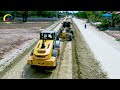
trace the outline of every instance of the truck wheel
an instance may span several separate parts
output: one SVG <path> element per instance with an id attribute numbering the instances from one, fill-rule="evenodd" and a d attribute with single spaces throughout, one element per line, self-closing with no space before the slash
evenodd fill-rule
<path id="1" fill-rule="evenodd" d="M 72 36 L 73 35 L 73 31 L 71 31 Z"/>
<path id="2" fill-rule="evenodd" d="M 72 40 L 72 36 L 70 34 L 69 39 L 70 42 Z"/>
<path id="3" fill-rule="evenodd" d="M 72 37 L 74 40 L 74 33 L 72 28 L 71 31 Z"/>
<path id="4" fill-rule="evenodd" d="M 73 29 L 71 29 L 71 34 L 74 35 Z"/>
<path id="5" fill-rule="evenodd" d="M 59 40 L 59 36 L 57 34 L 56 39 L 57 40 Z"/>
<path id="6" fill-rule="evenodd" d="M 74 40 L 74 35 L 73 38 Z"/>

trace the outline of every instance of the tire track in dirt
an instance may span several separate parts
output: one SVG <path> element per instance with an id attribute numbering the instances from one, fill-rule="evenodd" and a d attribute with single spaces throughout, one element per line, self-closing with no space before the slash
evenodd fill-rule
<path id="1" fill-rule="evenodd" d="M 62 47 L 60 51 L 61 52 L 58 58 L 58 64 L 56 68 L 53 72 L 52 77 L 51 75 L 50 79 L 57 79 L 58 78 L 58 74 L 61 66 L 61 62 L 64 54 L 64 50 L 67 44 L 66 42 L 61 42 L 61 47 Z"/>
<path id="2" fill-rule="evenodd" d="M 51 75 L 50 79 L 72 79 L 72 47 L 71 43 L 73 42 L 69 41 L 71 42 L 68 41 L 64 41 L 60 43 L 62 44 L 61 48 L 62 46 L 61 51 L 58 61 L 58 66 L 57 67 L 53 72 L 52 77 Z"/>
<path id="3" fill-rule="evenodd" d="M 66 47 L 65 47 L 63 55 L 61 60 L 61 64 L 58 74 L 58 79 L 72 79 L 72 48 L 71 41 L 69 42 L 68 40 L 66 43 Z"/>
<path id="4" fill-rule="evenodd" d="M 79 67 L 80 68 L 78 64 L 79 64 L 78 61 L 77 54 L 76 47 L 75 43 L 76 45 L 75 40 L 73 40 L 72 43 L 72 65 L 73 63 L 72 68 L 72 77 L 73 79 L 77 79 L 80 78 L 79 73 L 78 75 L 79 71 Z"/>

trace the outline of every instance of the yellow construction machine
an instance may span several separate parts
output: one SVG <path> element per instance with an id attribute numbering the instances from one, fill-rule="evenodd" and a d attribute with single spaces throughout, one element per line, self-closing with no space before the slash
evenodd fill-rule
<path id="1" fill-rule="evenodd" d="M 59 38 L 60 38 L 71 41 L 74 37 L 74 31 L 72 27 L 71 19 L 70 18 L 66 18 L 66 19 L 63 23 L 62 21 L 62 25 L 59 31 Z"/>
<path id="2" fill-rule="evenodd" d="M 60 53 L 60 42 L 61 41 L 57 40 L 56 39 L 55 31 L 41 31 L 40 34 L 40 39 L 37 43 L 35 47 L 31 52 L 28 58 L 28 59 L 27 63 L 31 65 L 32 66 L 37 66 L 44 67 L 48 69 L 52 69 L 56 68 L 57 64 L 57 59 Z"/>

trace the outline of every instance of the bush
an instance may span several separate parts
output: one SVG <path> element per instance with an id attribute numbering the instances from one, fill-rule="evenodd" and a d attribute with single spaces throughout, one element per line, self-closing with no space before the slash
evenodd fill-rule
<path id="1" fill-rule="evenodd" d="M 114 40 L 119 41 L 120 41 L 120 38 L 117 38 Z"/>
<path id="2" fill-rule="evenodd" d="M 88 19 L 87 18 L 86 23 L 89 23 L 91 21 Z"/>
<path id="3" fill-rule="evenodd" d="M 108 28 L 109 26 L 109 24 L 107 23 L 103 23 L 98 26 L 101 28 Z"/>
<path id="4" fill-rule="evenodd" d="M 3 17 L 0 17 L 0 22 L 3 21 Z"/>
<path id="5" fill-rule="evenodd" d="M 104 21 L 103 19 L 101 23 L 103 24 L 97 25 L 97 29 L 98 28 L 102 31 L 106 30 L 106 28 L 107 30 L 110 25 L 110 24 L 105 18 Z"/>

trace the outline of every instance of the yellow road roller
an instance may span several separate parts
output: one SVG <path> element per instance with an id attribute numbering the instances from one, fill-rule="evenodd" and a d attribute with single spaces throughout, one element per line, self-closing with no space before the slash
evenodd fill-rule
<path id="1" fill-rule="evenodd" d="M 31 52 L 28 58 L 27 63 L 32 66 L 36 66 L 43 67 L 50 69 L 55 69 L 57 65 L 57 59 L 60 53 L 60 41 L 56 39 L 55 31 L 41 31 L 40 34 L 40 39 L 37 43 L 33 50 Z"/>

